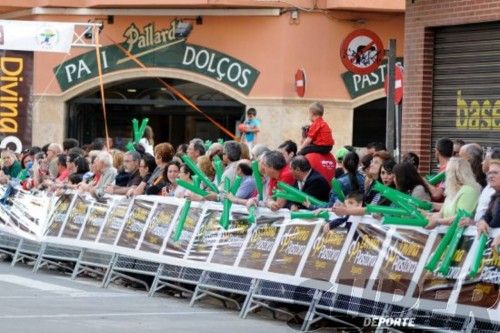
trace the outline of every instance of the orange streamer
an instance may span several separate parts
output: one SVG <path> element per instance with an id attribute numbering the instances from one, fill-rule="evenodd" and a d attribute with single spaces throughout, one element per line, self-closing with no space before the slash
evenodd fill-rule
<path id="1" fill-rule="evenodd" d="M 109 144 L 109 135 L 107 123 L 107 116 L 105 98 L 103 79 L 100 54 L 99 37 L 99 27 L 94 25 L 93 29 L 93 33 L 96 39 L 96 55 L 98 70 L 99 81 L 101 98 L 105 128 L 106 146 L 109 152 L 110 149 Z"/>
<path id="2" fill-rule="evenodd" d="M 239 140 L 234 134 L 219 123 L 214 119 L 200 109 L 184 95 L 172 86 L 167 83 L 161 78 L 156 78 L 164 87 L 181 99 L 187 104 L 195 110 L 200 113 L 217 127 L 221 130 L 227 135 L 234 140 Z M 120 49 L 123 53 L 137 64 L 142 68 L 149 71 L 149 68 L 144 65 L 137 57 L 132 54 L 121 45 L 117 43 L 110 37 L 106 35 L 106 37 Z"/>

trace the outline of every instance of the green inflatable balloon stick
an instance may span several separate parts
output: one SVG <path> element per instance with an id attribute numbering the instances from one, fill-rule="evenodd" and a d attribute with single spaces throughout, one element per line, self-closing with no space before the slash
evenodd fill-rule
<path id="1" fill-rule="evenodd" d="M 183 230 L 190 208 L 191 204 L 191 200 L 187 199 L 184 204 L 181 211 L 178 223 L 176 229 L 173 239 L 177 242 L 179 240 Z"/>

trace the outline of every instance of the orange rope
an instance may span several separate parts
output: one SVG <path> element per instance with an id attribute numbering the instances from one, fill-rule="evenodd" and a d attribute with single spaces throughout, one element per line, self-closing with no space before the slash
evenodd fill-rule
<path id="1" fill-rule="evenodd" d="M 239 140 L 234 134 L 219 123 L 200 109 L 184 95 L 172 86 L 167 83 L 161 78 L 155 78 L 158 80 L 170 91 L 174 94 L 181 99 L 192 108 L 200 113 L 217 127 L 234 140 Z M 117 43 L 110 37 L 106 35 L 107 38 L 113 43 L 128 57 L 136 63 L 142 68 L 149 71 L 149 68 L 144 65 L 137 57 L 132 54 L 121 45 Z"/>
<path id="2" fill-rule="evenodd" d="M 105 129 L 106 142 L 106 146 L 109 152 L 110 147 L 109 146 L 109 136 L 107 122 L 107 115 L 105 101 L 103 78 L 101 63 L 100 55 L 99 36 L 99 27 L 95 26 L 94 25 L 93 33 L 96 39 L 96 55 L 98 70 L 100 90 L 104 121 Z"/>

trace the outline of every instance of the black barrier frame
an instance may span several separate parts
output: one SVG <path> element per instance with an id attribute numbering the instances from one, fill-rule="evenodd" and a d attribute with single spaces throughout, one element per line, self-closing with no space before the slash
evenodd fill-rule
<path id="1" fill-rule="evenodd" d="M 36 261 L 40 252 L 41 244 L 40 242 L 34 241 L 24 238 L 22 238 L 14 255 L 11 264 L 13 267 L 16 263 L 25 259 L 29 260 Z"/>
<path id="2" fill-rule="evenodd" d="M 59 245 L 43 242 L 41 245 L 40 250 L 33 268 L 33 273 L 37 273 L 39 269 L 47 265 L 51 264 L 68 271 L 73 274 L 75 267 L 79 257 L 82 250 L 81 248 L 66 246 Z M 72 267 L 65 264 L 66 263 L 71 263 Z"/>
<path id="3" fill-rule="evenodd" d="M 244 307 L 236 300 L 223 294 L 226 293 L 235 294 L 245 296 L 245 299 L 242 305 L 246 304 L 246 300 L 251 294 L 257 282 L 257 279 L 224 273 L 204 271 L 200 279 L 200 281 L 197 285 L 190 301 L 191 308 L 198 301 L 207 296 L 213 297 L 221 301 L 227 309 L 227 302 L 230 302 L 236 305 L 237 309 L 241 311 Z"/>
<path id="4" fill-rule="evenodd" d="M 148 276 L 155 278 L 157 274 L 160 263 L 136 258 L 120 254 L 117 254 L 113 259 L 108 273 L 103 280 L 102 285 L 103 288 L 107 288 L 109 284 L 118 278 L 122 278 L 143 285 L 148 293 L 151 287 L 143 280 L 134 277 L 130 274 L 136 274 Z"/>
<path id="5" fill-rule="evenodd" d="M 102 276 L 103 280 L 106 278 L 111 267 L 115 254 L 108 252 L 100 251 L 84 248 L 83 248 L 79 255 L 72 274 L 71 279 L 73 280 L 81 274 L 85 272 L 88 273 L 92 273 L 97 275 Z"/>
<path id="6" fill-rule="evenodd" d="M 195 286 L 199 284 L 204 272 L 204 271 L 200 269 L 164 264 L 160 264 L 156 275 L 149 292 L 149 296 L 153 297 L 155 293 L 167 287 L 168 287 L 179 292 L 181 297 L 183 292 L 192 294 L 195 292 L 179 284 L 185 284 Z"/>
<path id="7" fill-rule="evenodd" d="M 16 252 L 20 242 L 21 242 L 22 238 L 2 231 L 0 231 L 0 252 L 8 255 L 13 256 Z"/>

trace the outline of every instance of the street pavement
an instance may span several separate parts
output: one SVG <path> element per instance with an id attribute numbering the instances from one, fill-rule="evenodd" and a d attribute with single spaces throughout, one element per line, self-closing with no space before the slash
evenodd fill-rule
<path id="1" fill-rule="evenodd" d="M 238 311 L 223 308 L 220 302 L 203 301 L 198 303 L 193 307 L 189 307 L 189 299 L 181 299 L 161 294 L 149 298 L 144 290 L 128 288 L 112 284 L 106 289 L 100 287 L 97 280 L 86 278 L 71 280 L 69 276 L 57 271 L 40 271 L 36 274 L 31 272 L 32 267 L 20 264 L 12 268 L 9 261 L 0 263 L 0 332 L 14 333 L 19 332 L 55 333 L 106 332 L 134 333 L 145 332 L 194 332 L 220 333 L 229 330 L 240 333 L 273 332 L 281 333 L 298 331 L 288 326 L 285 321 L 271 319 L 262 312 L 250 315 L 247 319 L 238 318 Z"/>

